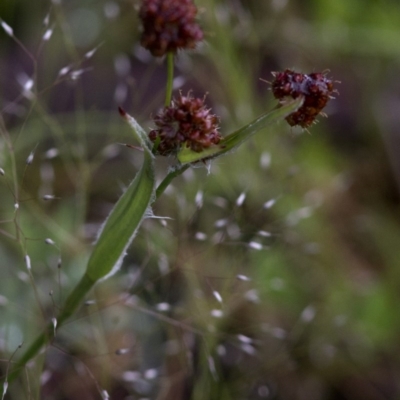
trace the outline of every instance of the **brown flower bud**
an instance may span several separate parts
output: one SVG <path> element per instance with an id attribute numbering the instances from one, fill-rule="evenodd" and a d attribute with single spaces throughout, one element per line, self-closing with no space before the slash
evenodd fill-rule
<path id="1" fill-rule="evenodd" d="M 331 98 L 333 93 L 337 93 L 333 88 L 333 81 L 325 77 L 325 73 L 312 73 L 308 75 L 299 73 L 287 69 L 283 72 L 273 72 L 274 80 L 270 86 L 275 97 L 281 101 L 288 97 L 295 99 L 300 96 L 304 96 L 304 104 L 295 112 L 286 117 L 287 122 L 292 126 L 298 125 L 304 128 L 309 127 Z"/>
<path id="2" fill-rule="evenodd" d="M 153 56 L 162 56 L 169 52 L 175 52 L 179 49 L 195 48 L 197 42 L 203 40 L 203 32 L 195 20 L 197 9 L 191 0 L 142 0 L 142 4 L 139 11 L 139 16 L 143 25 L 143 32 L 141 38 L 141 42 L 142 46 L 149 50 Z"/>
<path id="3" fill-rule="evenodd" d="M 214 144 L 218 144 L 221 139 L 218 129 L 218 119 L 204 104 L 204 98 L 193 98 L 189 92 L 187 96 L 180 94 L 178 99 L 173 99 L 171 106 L 165 107 L 155 116 L 154 121 L 157 128 L 149 132 L 149 139 L 154 142 L 157 147 L 156 154 L 165 155 L 175 154 L 184 145 L 196 152 L 200 152 Z"/>

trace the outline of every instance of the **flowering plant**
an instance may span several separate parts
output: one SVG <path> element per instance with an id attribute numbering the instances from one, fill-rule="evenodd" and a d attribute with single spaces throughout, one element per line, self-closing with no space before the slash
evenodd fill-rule
<path id="1" fill-rule="evenodd" d="M 139 13 L 143 26 L 141 44 L 156 57 L 166 56 L 168 68 L 166 87 L 165 105 L 154 117 L 154 128 L 148 132 L 131 116 L 120 108 L 120 113 L 130 126 L 144 154 L 143 163 L 138 173 L 115 205 L 100 231 L 87 265 L 84 275 L 66 300 L 58 315 L 54 318 L 14 365 L 9 374 L 6 382 L 11 382 L 19 373 L 24 365 L 36 355 L 45 344 L 51 342 L 64 322 L 73 315 L 90 289 L 97 283 L 115 273 L 121 264 L 127 249 L 134 239 L 141 224 L 148 215 L 152 205 L 161 195 L 173 179 L 195 164 L 205 164 L 235 149 L 265 127 L 285 119 L 292 126 L 298 125 L 306 129 L 311 125 L 330 99 L 334 91 L 333 84 L 324 74 L 318 73 L 307 75 L 288 70 L 274 74 L 274 80 L 271 85 L 272 93 L 280 101 L 275 109 L 264 113 L 255 120 L 227 135 L 222 135 L 219 130 L 219 119 L 206 105 L 206 98 L 194 97 L 190 92 L 185 95 L 181 93 L 172 100 L 172 89 L 174 58 L 180 50 L 195 48 L 196 44 L 203 39 L 203 32 L 195 20 L 197 9 L 191 0 L 143 0 Z M 175 165 L 165 175 L 160 183 L 156 188 L 155 167 L 157 156 L 169 156 L 174 158 Z"/>

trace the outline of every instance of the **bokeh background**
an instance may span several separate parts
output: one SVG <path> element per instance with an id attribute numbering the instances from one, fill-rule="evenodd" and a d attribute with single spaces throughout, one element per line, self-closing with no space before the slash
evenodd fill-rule
<path id="1" fill-rule="evenodd" d="M 207 93 L 207 102 L 220 117 L 222 135 L 236 130 L 276 104 L 265 80 L 272 80 L 271 72 L 291 68 L 303 73 L 327 71 L 340 94 L 326 109 L 328 116 L 307 131 L 292 129 L 284 122 L 264 130 L 235 152 L 215 161 L 210 168 L 188 169 L 154 205 L 154 214 L 163 218 L 145 220 L 118 274 L 98 286 L 77 315 L 57 333 L 55 341 L 26 368 L 18 382 L 11 384 L 4 399 L 103 399 L 174 399 L 387 400 L 400 397 L 400 221 L 399 198 L 400 172 L 400 4 L 399 0 L 198 0 L 199 17 L 206 39 L 196 50 L 177 55 L 174 88 L 200 96 Z M 151 118 L 163 103 L 166 70 L 164 60 L 157 60 L 139 46 L 140 26 L 137 16 L 138 2 L 119 0 L 1 0 L 0 17 L 6 23 L 0 33 L 0 166 L 6 174 L 0 177 L 0 369 L 3 380 L 20 342 L 28 345 L 61 305 L 64 298 L 81 276 L 98 228 L 141 164 L 141 153 L 119 143 L 136 143 L 116 111 L 120 104 L 147 128 L 152 128 Z M 158 161 L 160 179 L 175 160 Z M 23 256 L 30 255 L 32 270 L 29 274 Z"/>

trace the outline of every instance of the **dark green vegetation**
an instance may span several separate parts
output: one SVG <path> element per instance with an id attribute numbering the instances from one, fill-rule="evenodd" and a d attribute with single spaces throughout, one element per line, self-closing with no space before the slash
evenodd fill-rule
<path id="1" fill-rule="evenodd" d="M 142 226 L 118 274 L 94 288 L 87 305 L 57 332 L 54 342 L 21 375 L 19 384 L 10 384 L 5 399 L 99 399 L 103 389 L 114 399 L 274 399 L 369 400 L 392 399 L 399 396 L 396 374 L 400 366 L 398 344 L 400 317 L 398 310 L 400 274 L 399 151 L 399 46 L 400 6 L 397 1 L 336 0 L 292 1 L 197 1 L 206 41 L 197 51 L 178 56 L 176 73 L 184 93 L 191 88 L 198 97 L 208 92 L 207 102 L 221 117 L 221 134 L 234 131 L 277 104 L 263 79 L 272 80 L 270 72 L 290 68 L 306 73 L 330 69 L 328 76 L 340 81 L 338 98 L 328 104 L 327 118 L 303 133 L 283 123 L 265 129 L 239 149 L 213 162 L 209 176 L 205 168 L 188 169 L 154 205 L 153 214 L 173 219 L 148 219 Z M 166 67 L 138 46 L 138 20 L 131 2 L 67 1 L 52 6 L 48 28 L 41 24 L 51 7 L 48 1 L 1 0 L 0 15 L 33 56 L 34 62 L 15 41 L 0 30 L 0 166 L 6 173 L 0 180 L 0 343 L 2 376 L 7 375 L 7 361 L 22 340 L 26 348 L 53 316 L 83 274 L 97 230 L 142 163 L 143 153 L 117 144 L 136 143 L 116 109 L 119 104 L 151 130 L 150 119 L 163 104 Z M 22 91 L 33 77 L 35 98 Z M 51 39 L 39 46 L 45 31 L 55 26 Z M 28 274 L 23 256 L 30 254 L 32 276 Z M 168 160 L 158 163 L 158 174 L 167 168 Z M 17 185 L 12 175 L 13 155 L 18 178 Z M 25 162 L 33 150 L 35 159 L 28 167 Z M 56 200 L 42 201 L 45 194 L 55 194 Z M 98 45 L 97 53 L 85 60 L 85 55 Z M 47 151 L 54 148 L 60 153 L 52 159 Z M 72 68 L 60 77 L 59 71 L 68 65 Z M 19 201 L 19 212 L 14 212 L 15 195 Z M 15 147 L 9 149 L 8 133 Z M 50 237 L 57 246 L 44 243 Z M 243 204 L 237 199 L 246 192 Z"/>

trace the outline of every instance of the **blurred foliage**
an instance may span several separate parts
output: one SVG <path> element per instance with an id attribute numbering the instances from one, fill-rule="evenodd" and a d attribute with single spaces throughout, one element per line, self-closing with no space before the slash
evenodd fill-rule
<path id="1" fill-rule="evenodd" d="M 283 124 L 266 129 L 249 143 L 212 164 L 210 173 L 204 168 L 187 170 L 154 206 L 154 213 L 165 218 L 146 220 L 128 254 L 120 274 L 96 287 L 92 302 L 61 330 L 44 355 L 39 356 L 17 384 L 11 385 L 5 399 L 45 398 L 54 399 L 97 399 L 104 388 L 113 399 L 327 399 L 376 400 L 398 398 L 400 316 L 397 310 L 400 283 L 399 250 L 400 121 L 399 46 L 400 3 L 396 0 L 197 0 L 206 40 L 198 50 L 177 56 L 176 87 L 203 96 L 221 118 L 221 132 L 226 135 L 275 105 L 267 83 L 273 71 L 291 68 L 304 72 L 328 70 L 340 93 L 310 132 L 301 132 Z M 1 0 L 0 17 L 11 27 L 22 46 L 0 30 L 0 166 L 7 174 L 0 178 L 0 321 L 1 372 L 5 377 L 8 359 L 21 341 L 30 343 L 81 276 L 98 228 L 141 164 L 142 153 L 118 145 L 133 140 L 116 110 L 121 105 L 150 129 L 152 116 L 163 103 L 166 68 L 138 46 L 137 1 L 53 1 Z M 34 98 L 23 94 L 23 85 L 32 77 Z M 32 258 L 32 276 L 28 274 L 23 260 L 26 253 Z M 173 160 L 159 160 L 159 176 Z M 55 29 L 49 41 L 41 41 L 48 28 Z M 30 167 L 24 162 L 33 150 L 35 157 Z M 16 163 L 17 185 L 12 176 L 13 155 Z M 44 194 L 55 194 L 55 201 L 42 201 Z M 47 246 L 43 239 L 51 237 L 58 246 Z M 237 206 L 237 198 L 245 192 L 244 204 Z M 59 152 L 53 159 L 46 152 L 54 148 Z M 49 12 L 49 27 L 41 24 Z M 60 70 L 68 65 L 70 70 L 60 77 Z M 224 299 L 220 305 L 214 290 Z M 95 47 L 95 55 L 85 57 Z"/>

